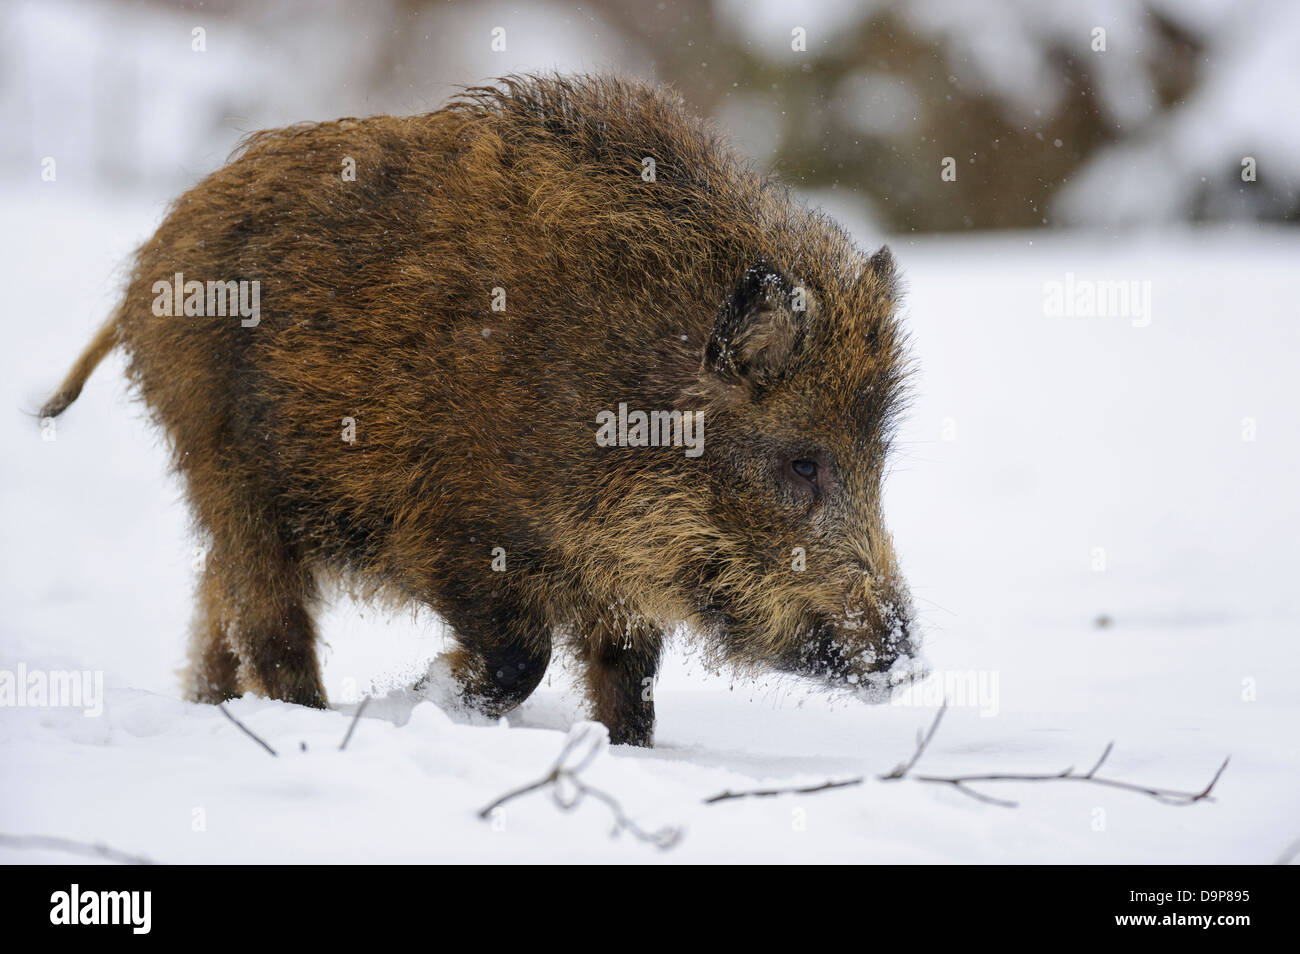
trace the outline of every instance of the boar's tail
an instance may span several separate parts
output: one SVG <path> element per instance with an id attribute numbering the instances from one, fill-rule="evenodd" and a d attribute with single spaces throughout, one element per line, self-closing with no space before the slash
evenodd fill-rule
<path id="1" fill-rule="evenodd" d="M 59 389 L 41 408 L 39 414 L 41 418 L 56 417 L 77 399 L 86 381 L 95 368 L 118 343 L 117 321 L 115 316 L 101 327 L 70 370 Z"/>

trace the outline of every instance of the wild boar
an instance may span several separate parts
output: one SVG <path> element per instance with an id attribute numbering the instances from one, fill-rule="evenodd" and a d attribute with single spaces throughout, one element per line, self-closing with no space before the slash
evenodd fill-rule
<path id="1" fill-rule="evenodd" d="M 557 642 L 580 660 L 592 708 L 617 743 L 653 743 L 653 687 L 665 638 L 680 629 L 716 665 L 800 674 L 832 687 L 875 697 L 912 672 L 918 639 L 912 606 L 881 516 L 881 481 L 909 373 L 894 261 L 886 247 L 867 257 L 840 227 L 749 167 L 716 131 L 665 90 L 613 77 L 512 77 L 466 91 L 436 113 L 301 125 L 251 135 L 227 165 L 181 196 L 137 255 L 122 302 L 41 414 L 59 415 L 108 351 L 124 348 L 130 381 L 165 435 L 208 552 L 198 591 L 187 696 L 212 703 L 248 692 L 309 706 L 325 706 L 312 611 L 325 587 L 340 579 L 389 601 L 423 603 L 449 623 L 457 647 L 445 658 L 467 704 L 492 715 L 515 708 L 538 686 Z"/>

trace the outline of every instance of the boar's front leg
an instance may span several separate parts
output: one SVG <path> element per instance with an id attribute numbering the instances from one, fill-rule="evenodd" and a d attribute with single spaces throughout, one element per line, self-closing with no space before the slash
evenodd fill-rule
<path id="1" fill-rule="evenodd" d="M 653 745 L 655 718 L 653 686 L 657 674 L 663 639 L 662 630 L 646 621 L 631 619 L 615 610 L 591 615 L 582 622 L 574 634 L 575 654 L 584 667 L 588 695 L 593 717 L 608 727 L 611 742 L 649 747 Z"/>
<path id="2" fill-rule="evenodd" d="M 502 716 L 525 701 L 542 679 L 550 660 L 551 640 L 548 628 L 507 604 L 485 609 L 446 614 L 459 645 L 449 653 L 450 668 L 466 705 L 491 717 Z"/>

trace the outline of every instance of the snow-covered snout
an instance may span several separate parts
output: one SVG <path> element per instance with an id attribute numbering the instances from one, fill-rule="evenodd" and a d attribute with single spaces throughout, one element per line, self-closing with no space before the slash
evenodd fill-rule
<path id="1" fill-rule="evenodd" d="M 815 263 L 802 274 L 761 261 L 746 272 L 720 312 L 713 338 L 705 352 L 704 391 L 710 396 L 708 461 L 714 531 L 723 543 L 707 549 L 714 556 L 707 577 L 713 629 L 722 648 L 734 661 L 800 674 L 874 700 L 886 698 L 891 687 L 918 675 L 920 639 L 909 593 L 881 514 L 881 487 L 906 374 L 902 337 L 894 317 L 896 293 L 892 257 L 884 248 L 854 272 L 817 276 Z"/>
<path id="2" fill-rule="evenodd" d="M 850 691 L 867 702 L 887 702 L 893 688 L 924 676 L 929 668 L 922 653 L 922 640 L 908 592 L 892 567 L 882 573 L 865 564 L 845 568 L 851 579 L 845 587 L 847 594 L 841 605 L 822 612 L 813 612 L 807 629 L 797 632 L 788 655 L 782 659 L 780 668 L 824 682 L 829 688 Z"/>

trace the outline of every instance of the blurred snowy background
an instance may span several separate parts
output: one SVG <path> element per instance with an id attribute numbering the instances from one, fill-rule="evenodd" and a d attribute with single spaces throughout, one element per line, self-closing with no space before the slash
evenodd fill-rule
<path id="1" fill-rule="evenodd" d="M 757 161 L 810 191 L 835 193 L 857 219 L 894 232 L 1195 220 L 1295 220 L 1300 214 L 1300 55 L 1300 5 L 1284 0 L 834 0 L 818 3 L 740 0 L 595 0 L 583 4 L 420 0 L 273 2 L 250 0 L 78 2 L 8 0 L 0 36 L 0 106 L 7 122 L 0 157 L 5 172 L 24 180 L 44 155 L 60 160 L 61 181 L 101 189 L 139 188 L 169 196 L 220 164 L 244 132 L 298 121 L 435 109 L 455 88 L 514 71 L 615 69 L 673 84 L 696 109 L 717 119 Z M 961 166 L 957 183 L 941 188 L 936 171 L 945 155 Z M 1243 157 L 1256 159 L 1257 177 L 1247 188 L 1241 178 Z M 505 49 L 492 49 L 499 28 Z"/>
<path id="2" fill-rule="evenodd" d="M 0 416 L 0 668 L 91 669 L 107 673 L 105 715 L 0 706 L 0 831 L 100 840 L 165 861 L 407 860 L 1276 861 L 1300 835 L 1300 598 L 1300 505 L 1294 488 L 1300 457 L 1300 229 L 1300 4 L 1217 0 L 1036 0 L 500 3 L 41 2 L 0 4 L 0 271 L 7 293 L 0 367 L 9 414 Z M 793 681 L 736 681 L 702 672 L 684 640 L 674 645 L 657 695 L 660 726 L 654 751 L 612 750 L 591 771 L 645 825 L 684 823 L 687 837 L 669 855 L 608 834 L 599 804 L 564 816 L 540 796 L 513 804 L 501 831 L 474 816 L 494 796 L 545 771 L 582 708 L 561 664 L 506 729 L 450 720 L 430 703 L 374 705 L 346 754 L 334 750 L 346 727 L 351 694 L 400 686 L 443 646 L 436 619 L 381 617 L 341 599 L 324 616 L 326 687 L 342 711 L 320 713 L 248 698 L 231 708 L 283 751 L 272 761 L 211 709 L 177 701 L 191 599 L 193 542 L 159 442 L 125 392 L 116 355 L 103 365 L 49 443 L 29 416 L 115 302 L 124 259 L 156 226 L 168 200 L 222 163 L 244 132 L 303 120 L 434 109 L 459 85 L 539 69 L 620 71 L 672 83 L 758 160 L 851 226 L 867 249 L 889 240 L 909 283 L 904 315 L 914 334 L 917 396 L 888 487 L 887 514 L 922 607 L 938 679 L 982 678 L 994 700 L 954 707 L 924 763 L 932 771 L 1046 771 L 1088 766 L 1111 738 L 1115 776 L 1194 790 L 1231 754 L 1216 802 L 1178 809 L 1089 785 L 1003 786 L 992 793 L 1022 802 L 1015 811 L 977 803 L 948 788 L 881 783 L 799 798 L 701 805 L 714 791 L 885 772 L 908 754 L 935 701 L 868 708 L 815 696 Z M 1047 289 L 1074 280 L 1150 283 L 1147 314 L 1065 318 L 1045 307 Z M 0 847 L 0 861 L 65 859 L 66 855 Z M 956 181 L 940 180 L 943 157 L 956 159 Z"/>

